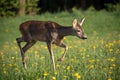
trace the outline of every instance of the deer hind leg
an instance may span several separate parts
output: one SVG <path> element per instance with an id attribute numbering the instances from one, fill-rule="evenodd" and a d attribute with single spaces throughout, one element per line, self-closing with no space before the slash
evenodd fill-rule
<path id="1" fill-rule="evenodd" d="M 31 42 L 27 42 L 25 46 L 22 48 L 25 53 L 29 48 L 30 48 L 37 42 L 35 41 L 29 41 Z"/>
<path id="2" fill-rule="evenodd" d="M 21 52 L 22 59 L 23 65 L 26 70 L 27 66 L 26 68 L 25 58 L 25 54 L 21 46 L 21 42 L 24 42 L 24 39 L 22 38 L 17 38 L 16 40 Z"/>
<path id="3" fill-rule="evenodd" d="M 22 58 L 23 65 L 25 69 L 27 68 L 26 63 L 26 61 L 25 52 L 31 47 L 35 44 L 35 41 L 29 42 L 27 42 L 25 46 L 22 48 L 20 43 L 25 41 L 24 40 L 23 38 L 17 38 L 16 41 L 17 39 L 17 43 L 20 49 Z"/>
<path id="4" fill-rule="evenodd" d="M 58 59 L 58 61 L 63 61 L 66 55 L 68 48 L 63 42 L 58 43 L 60 44 L 56 44 L 56 45 L 65 49 L 65 50 L 61 58 Z"/>
<path id="5" fill-rule="evenodd" d="M 30 48 L 37 42 L 35 41 L 31 41 L 33 42 L 27 42 L 26 45 L 22 48 L 23 52 L 22 55 L 22 59 L 23 65 L 25 69 L 27 68 L 26 63 L 26 59 L 25 52 Z"/>

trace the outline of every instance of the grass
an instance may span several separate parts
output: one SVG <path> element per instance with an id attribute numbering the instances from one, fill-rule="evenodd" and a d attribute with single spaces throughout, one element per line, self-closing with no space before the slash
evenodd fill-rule
<path id="1" fill-rule="evenodd" d="M 0 21 L 0 73 L 0 80 L 116 80 L 120 79 L 119 75 L 120 73 L 120 16 L 119 12 L 117 12 L 109 13 L 105 11 L 93 12 L 89 11 L 81 12 L 74 10 L 74 12 L 72 13 L 63 12 L 54 14 L 47 13 L 40 15 L 31 16 L 15 17 L 1 18 Z M 25 21 L 33 19 L 36 20 L 41 20 L 48 21 L 46 20 L 54 21 L 62 25 L 72 25 L 72 21 L 75 17 L 79 20 L 81 17 L 86 16 L 86 19 L 84 24 L 83 25 L 84 30 L 88 37 L 88 39 L 86 40 L 81 40 L 76 37 L 71 36 L 67 37 L 64 38 L 64 42 L 68 45 L 69 49 L 66 56 L 65 60 L 62 62 L 57 62 L 57 58 L 61 57 L 62 53 L 64 50 L 60 48 L 53 45 L 53 48 L 57 70 L 54 73 L 53 68 L 51 62 L 50 56 L 47 49 L 46 44 L 42 42 L 37 42 L 37 44 L 32 47 L 26 54 L 27 58 L 27 65 L 28 69 L 24 71 L 22 64 L 21 55 L 18 47 L 15 40 L 16 38 L 21 36 L 19 31 L 18 29 L 20 24 Z"/>

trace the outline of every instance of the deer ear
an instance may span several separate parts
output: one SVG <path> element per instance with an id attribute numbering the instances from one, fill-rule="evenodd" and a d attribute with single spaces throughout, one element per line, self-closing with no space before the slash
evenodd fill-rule
<path id="1" fill-rule="evenodd" d="M 72 23 L 73 25 L 73 27 L 74 29 L 77 25 L 77 19 L 74 19 Z"/>
<path id="2" fill-rule="evenodd" d="M 79 23 L 79 24 L 81 27 L 85 19 L 85 17 L 83 17 Z"/>

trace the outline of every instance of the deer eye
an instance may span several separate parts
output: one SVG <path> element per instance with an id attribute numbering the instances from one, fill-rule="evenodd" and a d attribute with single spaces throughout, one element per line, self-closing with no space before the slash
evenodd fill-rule
<path id="1" fill-rule="evenodd" d="M 80 30 L 77 30 L 77 32 L 80 32 Z"/>

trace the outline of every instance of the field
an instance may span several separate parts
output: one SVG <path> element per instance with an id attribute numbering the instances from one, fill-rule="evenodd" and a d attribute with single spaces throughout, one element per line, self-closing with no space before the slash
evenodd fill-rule
<path id="1" fill-rule="evenodd" d="M 53 14 L 47 13 L 40 15 L 30 16 L 16 17 L 12 17 L 0 18 L 0 80 L 119 80 L 120 78 L 120 16 L 119 12 L 111 12 L 101 11 L 97 12 L 95 11 L 91 12 L 91 11 L 80 12 L 76 10 L 75 9 L 73 13 L 70 13 L 64 12 Z M 57 59 L 61 57 L 64 50 L 64 49 L 57 47 L 53 44 L 53 49 L 55 57 L 56 67 L 56 71 L 53 71 L 53 65 L 52 67 L 50 56 L 47 49 L 46 43 L 41 42 L 37 42 L 33 47 L 28 50 L 26 54 L 27 58 L 27 70 L 24 70 L 22 63 L 21 54 L 16 42 L 16 38 L 21 36 L 20 32 L 19 31 L 19 25 L 23 22 L 29 20 L 33 20 L 54 21 L 62 25 L 66 25 L 67 26 L 72 25 L 72 21 L 75 17 L 79 21 L 83 16 L 87 17 L 83 25 L 84 30 L 88 37 L 88 39 L 86 40 L 82 40 L 74 36 L 69 36 L 64 38 L 63 42 L 67 44 L 69 48 L 69 49 L 66 56 L 64 61 L 62 62 L 58 62 Z M 22 43 L 22 47 L 24 44 L 26 43 Z"/>

